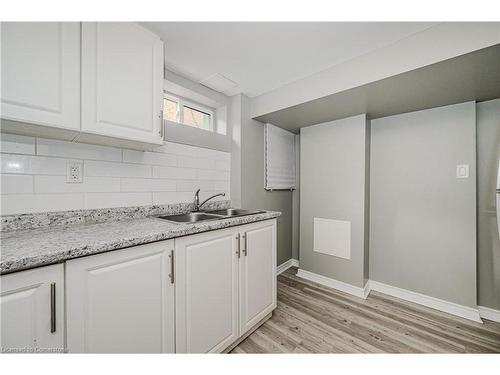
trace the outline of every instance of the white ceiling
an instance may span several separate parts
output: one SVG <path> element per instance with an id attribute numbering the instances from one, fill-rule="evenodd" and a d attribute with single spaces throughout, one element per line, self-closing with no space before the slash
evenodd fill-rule
<path id="1" fill-rule="evenodd" d="M 381 48 L 432 26 L 437 23 L 395 22 L 315 22 L 228 23 L 214 22 L 151 22 L 141 24 L 159 35 L 165 43 L 165 61 L 167 68 L 196 82 L 204 81 L 215 74 L 219 74 L 235 82 L 236 86 L 223 92 L 227 95 L 242 93 L 254 97 L 376 49 Z"/>

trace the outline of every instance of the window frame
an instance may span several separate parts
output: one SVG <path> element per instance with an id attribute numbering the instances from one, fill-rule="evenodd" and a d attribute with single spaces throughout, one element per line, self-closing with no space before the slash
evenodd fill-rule
<path id="1" fill-rule="evenodd" d="M 164 118 L 164 121 L 166 121 L 178 123 L 180 122 L 180 98 L 172 95 L 172 94 L 165 92 L 164 91 L 163 100 L 165 100 L 166 99 L 176 103 L 177 104 L 176 117 L 176 121 L 172 121 Z"/>
<path id="2" fill-rule="evenodd" d="M 164 118 L 164 120 L 178 125 L 182 125 L 187 127 L 204 131 L 208 131 L 212 133 L 217 133 L 214 124 L 215 111 L 213 108 L 205 106 L 179 96 L 174 95 L 166 91 L 164 91 L 163 99 L 166 99 L 177 103 L 176 121 L 172 121 Z M 184 107 L 206 114 L 210 116 L 209 129 L 205 129 L 189 125 L 184 123 Z"/>

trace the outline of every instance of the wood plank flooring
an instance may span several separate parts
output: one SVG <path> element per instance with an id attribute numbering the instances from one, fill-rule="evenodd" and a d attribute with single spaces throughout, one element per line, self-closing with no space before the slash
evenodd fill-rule
<path id="1" fill-rule="evenodd" d="M 477 323 L 379 293 L 373 291 L 366 300 L 296 277 L 296 269 L 292 268 L 278 276 L 278 305 L 271 318 L 237 346 L 230 353 L 500 353 L 500 323 L 484 320 L 484 324 Z"/>

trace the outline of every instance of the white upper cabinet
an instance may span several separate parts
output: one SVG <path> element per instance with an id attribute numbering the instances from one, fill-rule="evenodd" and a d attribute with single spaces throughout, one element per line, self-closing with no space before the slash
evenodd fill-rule
<path id="1" fill-rule="evenodd" d="M 163 44 L 159 37 L 135 23 L 111 23 L 82 23 L 82 132 L 154 144 L 163 144 L 162 134 L 163 68 Z"/>
<path id="2" fill-rule="evenodd" d="M 276 220 L 270 220 L 246 225 L 240 227 L 240 244 L 242 255 L 241 255 L 239 279 L 240 291 L 240 335 L 242 335 L 273 311 L 276 306 Z"/>
<path id="3" fill-rule="evenodd" d="M 1 22 L 1 115 L 3 119 L 24 122 L 51 127 L 80 131 L 80 23 L 50 22 Z"/>
<path id="4" fill-rule="evenodd" d="M 67 325 L 67 344 L 69 353 L 173 353 L 175 349 L 174 336 L 174 289 L 172 267 L 172 259 L 174 248 L 174 240 L 167 240 L 68 261 L 66 265 Z"/>
<path id="5" fill-rule="evenodd" d="M 23 352 L 63 352 L 64 346 L 64 265 L 58 264 L 56 265 L 48 266 L 1 276 L 1 295 L 0 299 L 1 321 L 1 338 L 2 352 L 15 352 L 19 350 Z"/>

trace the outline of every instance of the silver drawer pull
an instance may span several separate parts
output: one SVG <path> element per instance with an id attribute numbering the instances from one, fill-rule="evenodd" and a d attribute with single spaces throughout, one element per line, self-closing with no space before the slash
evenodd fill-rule
<path id="1" fill-rule="evenodd" d="M 174 284 L 175 280 L 174 275 L 174 252 L 172 249 L 171 252 L 169 256 L 171 264 L 171 268 L 169 276 L 170 278 L 171 284 Z"/>
<path id="2" fill-rule="evenodd" d="M 244 239 L 244 243 L 243 252 L 246 257 L 247 255 L 247 235 L 246 233 L 242 235 L 243 239 Z"/>
<path id="3" fill-rule="evenodd" d="M 50 328 L 51 326 L 50 330 L 51 334 L 56 332 L 56 284 L 54 281 L 50 286 Z"/>
<path id="4" fill-rule="evenodd" d="M 239 233 L 236 237 L 237 243 L 237 249 L 236 253 L 238 256 L 239 259 L 241 255 L 240 239 L 240 235 Z"/>

